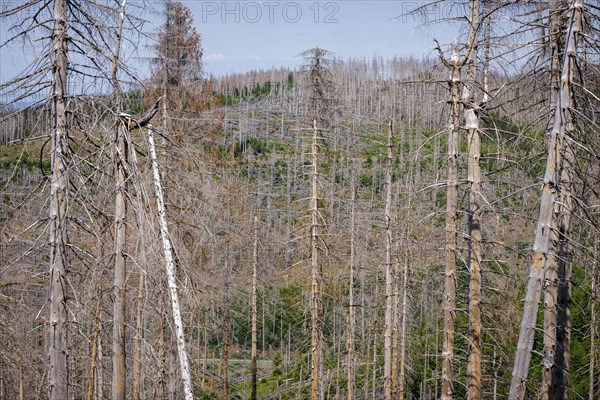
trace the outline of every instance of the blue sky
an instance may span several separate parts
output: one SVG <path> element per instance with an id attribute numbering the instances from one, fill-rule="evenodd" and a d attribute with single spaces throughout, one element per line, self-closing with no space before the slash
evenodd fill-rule
<path id="1" fill-rule="evenodd" d="M 300 61 L 296 56 L 308 48 L 321 47 L 345 58 L 378 56 L 409 55 L 421 56 L 430 54 L 434 46 L 433 37 L 443 43 L 454 40 L 452 29 L 444 24 L 425 25 L 417 17 L 401 15 L 424 3 L 420 1 L 361 1 L 351 0 L 329 1 L 214 1 L 182 0 L 193 12 L 196 28 L 203 38 L 204 58 L 207 72 L 218 75 L 274 66 L 296 66 Z M 431 9 L 427 19 L 436 20 L 451 10 Z"/>
<path id="2" fill-rule="evenodd" d="M 414 55 L 418 57 L 431 54 L 435 37 L 442 43 L 449 43 L 457 37 L 454 28 L 446 24 L 424 24 L 420 18 L 402 15 L 425 3 L 422 1 L 377 1 L 355 0 L 321 1 L 310 0 L 280 1 L 219 1 L 181 0 L 192 11 L 196 28 L 202 37 L 206 72 L 219 76 L 229 73 L 283 66 L 295 67 L 302 61 L 296 56 L 308 48 L 319 47 L 329 50 L 342 58 L 405 55 Z M 0 82 L 4 82 L 23 70 L 35 56 L 31 49 L 17 43 L 9 47 L 0 49 Z M 155 37 L 161 22 L 162 0 L 128 0 L 129 4 L 135 7 L 142 5 L 155 11 L 144 10 L 141 15 L 151 21 L 143 26 L 146 33 Z M 128 59 L 133 65 L 138 63 L 141 77 L 147 76 L 147 60 L 151 55 L 151 43 L 139 46 L 139 52 Z M 429 9 L 427 16 L 428 21 L 437 21 L 457 11 L 453 1 L 440 7 Z M 0 22 L 0 43 L 6 39 L 9 22 Z"/>

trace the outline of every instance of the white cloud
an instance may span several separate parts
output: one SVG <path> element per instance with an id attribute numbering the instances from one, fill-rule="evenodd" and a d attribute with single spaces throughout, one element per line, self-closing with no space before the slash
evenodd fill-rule
<path id="1" fill-rule="evenodd" d="M 204 61 L 207 62 L 221 62 L 226 60 L 226 58 L 223 54 L 217 53 L 213 54 L 210 54 L 204 57 Z"/>
<path id="2" fill-rule="evenodd" d="M 247 56 L 243 59 L 246 61 L 257 61 L 261 60 L 261 57 L 255 54 L 252 54 Z"/>

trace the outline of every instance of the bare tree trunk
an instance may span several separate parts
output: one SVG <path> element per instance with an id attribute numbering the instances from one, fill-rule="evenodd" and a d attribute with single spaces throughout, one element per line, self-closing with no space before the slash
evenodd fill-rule
<path id="1" fill-rule="evenodd" d="M 113 365 L 112 384 L 112 400 L 125 400 L 126 386 L 126 370 L 125 335 L 126 303 L 126 265 L 125 254 L 126 232 L 126 184 L 125 167 L 127 150 L 125 140 L 126 130 L 121 121 L 117 130 L 115 158 L 116 185 L 115 216 L 114 226 L 115 232 L 114 263 L 114 283 L 113 294 L 114 298 L 113 309 L 113 334 L 112 347 L 113 351 L 112 360 Z"/>
<path id="2" fill-rule="evenodd" d="M 451 60 L 449 64 L 451 68 L 451 76 L 449 81 L 451 100 L 450 118 L 448 128 L 448 142 L 447 149 L 448 167 L 446 218 L 446 257 L 445 278 L 443 299 L 444 321 L 444 331 L 442 355 L 442 391 L 441 396 L 442 400 L 451 400 L 453 395 L 452 386 L 453 371 L 452 371 L 455 329 L 454 324 L 456 305 L 456 274 L 457 230 L 457 202 L 458 180 L 457 162 L 458 154 L 458 124 L 460 101 L 459 95 L 460 71 L 457 49 L 453 47 Z"/>
<path id="3" fill-rule="evenodd" d="M 498 371 L 496 361 L 496 352 L 494 349 L 493 357 L 493 361 L 492 368 L 494 372 L 493 387 L 492 398 L 493 400 L 497 400 L 498 379 Z"/>
<path id="4" fill-rule="evenodd" d="M 165 332 L 165 313 L 163 295 L 159 291 L 158 296 L 157 316 L 158 318 L 158 328 L 157 361 L 158 376 L 155 388 L 155 398 L 164 399 L 167 393 L 166 386 L 166 355 Z"/>
<path id="5" fill-rule="evenodd" d="M 19 400 L 24 400 L 24 394 L 23 375 L 23 367 L 21 364 L 19 367 Z"/>
<path id="6" fill-rule="evenodd" d="M 571 216 L 573 211 L 572 182 L 570 167 L 576 162 L 571 143 L 566 142 L 564 146 L 563 158 L 565 167 L 562 168 L 559 194 L 557 204 L 557 228 L 556 232 L 557 242 L 552 246 L 558 249 L 557 259 L 558 263 L 557 281 L 556 343 L 557 347 L 554 364 L 554 391 L 556 400 L 568 400 L 568 389 L 570 385 L 570 353 L 571 323 L 570 308 L 571 302 L 572 258 L 571 233 Z M 572 118 L 568 117 L 566 123 L 566 134 L 572 137 L 574 130 Z"/>
<path id="7" fill-rule="evenodd" d="M 469 326 L 468 330 L 469 344 L 467 371 L 467 399 L 472 400 L 479 400 L 481 396 L 481 311 L 480 307 L 481 299 L 481 215 L 480 204 L 481 182 L 480 160 L 481 146 L 478 107 L 474 96 L 477 68 L 478 34 L 480 25 L 479 16 L 479 0 L 471 0 L 470 11 L 468 53 L 465 61 L 466 65 L 466 81 L 463 87 L 463 96 L 465 127 L 467 132 L 468 148 L 468 195 L 469 267 L 470 271 L 469 294 Z"/>
<path id="8" fill-rule="evenodd" d="M 398 367 L 399 335 L 400 313 L 399 281 L 400 260 L 396 259 L 394 263 L 394 269 L 392 275 L 392 291 L 393 295 L 392 310 L 392 348 L 391 371 L 391 398 L 395 399 L 397 397 L 398 387 Z"/>
<path id="9" fill-rule="evenodd" d="M 400 362 L 399 385 L 399 394 L 398 396 L 399 400 L 404 400 L 406 392 L 406 359 L 408 340 L 407 334 L 408 310 L 408 278 L 410 253 L 408 237 L 409 239 L 408 228 L 405 240 L 405 246 L 402 281 L 402 306 L 401 321 L 400 344 Z"/>
<path id="10" fill-rule="evenodd" d="M 349 270 L 348 319 L 347 346 L 347 400 L 354 400 L 354 346 L 355 322 L 354 303 L 355 301 L 354 296 L 355 252 L 355 238 L 356 198 L 355 200 L 356 193 L 355 180 L 353 176 L 352 180 L 351 211 L 350 244 L 350 272 Z"/>
<path id="11" fill-rule="evenodd" d="M 376 374 L 377 370 L 377 331 L 374 331 L 373 336 L 373 350 L 372 371 L 371 388 L 372 396 L 372 400 L 376 400 L 377 386 Z"/>
<path id="12" fill-rule="evenodd" d="M 142 345 L 142 339 L 143 307 L 144 297 L 143 293 L 144 289 L 144 272 L 140 271 L 137 300 L 136 311 L 136 333 L 134 341 L 133 368 L 134 379 L 133 388 L 133 400 L 141 400 L 141 367 Z"/>
<path id="13" fill-rule="evenodd" d="M 555 377 L 556 367 L 555 362 L 557 354 L 556 344 L 557 332 L 558 263 L 557 254 L 550 254 L 545 267 L 544 282 L 544 325 L 541 399 L 546 400 L 554 399 Z M 560 79 L 560 44 L 562 31 L 561 20 L 563 0 L 552 0 L 552 7 L 550 11 L 550 26 L 551 74 L 550 107 L 555 109 L 558 102 Z M 556 242 L 557 227 L 554 224 L 550 239 L 552 243 Z"/>
<path id="14" fill-rule="evenodd" d="M 570 360 L 571 318 L 570 310 L 571 302 L 572 258 L 571 236 L 573 207 L 575 203 L 573 199 L 573 184 L 571 168 L 576 162 L 573 146 L 569 140 L 565 140 L 562 156 L 564 160 L 560 175 L 560 185 L 555 210 L 557 217 L 555 237 L 557 241 L 553 246 L 557 250 L 557 297 L 556 334 L 557 350 L 555 355 L 554 382 L 555 387 L 554 391 L 556 400 L 568 400 L 568 389 L 570 385 Z M 565 135 L 572 139 L 575 132 L 572 110 L 567 110 L 565 121 Z M 573 82 L 576 65 L 572 58 L 578 56 L 574 53 L 570 53 L 567 60 L 574 65 L 566 72 L 570 75 L 566 78 L 569 82 Z M 582 21 L 572 26 L 576 44 L 579 40 Z M 582 2 L 574 2 L 573 7 L 583 7 Z M 563 61 L 567 55 L 563 55 Z"/>
<path id="15" fill-rule="evenodd" d="M 92 400 L 93 398 L 94 391 L 93 391 L 96 380 L 96 374 L 98 355 L 98 344 L 101 331 L 100 310 L 101 298 L 99 298 L 97 303 L 96 312 L 96 318 L 95 322 L 96 326 L 92 343 L 91 360 L 90 376 L 90 380 L 88 386 L 87 396 L 87 400 Z"/>
<path id="16" fill-rule="evenodd" d="M 318 134 L 317 119 L 313 117 L 313 130 L 311 150 L 312 163 L 310 211 L 311 219 L 311 305 L 311 371 L 312 375 L 311 380 L 311 400 L 320 400 L 321 388 L 320 376 L 321 366 L 321 359 L 320 316 L 320 273 L 318 261 L 318 221 L 317 188 L 318 166 L 317 162 L 318 146 Z"/>
<path id="17" fill-rule="evenodd" d="M 252 337 L 252 365 L 251 398 L 253 400 L 257 400 L 257 275 L 258 253 L 258 217 L 254 216 L 254 231 L 253 254 L 253 264 L 252 287 L 252 320 L 251 325 Z"/>
<path id="18" fill-rule="evenodd" d="M 392 249 L 391 205 L 392 201 L 392 168 L 393 164 L 392 151 L 392 122 L 390 121 L 388 127 L 386 167 L 385 183 L 386 185 L 386 194 L 384 215 L 385 219 L 386 243 L 385 276 L 385 300 L 386 298 L 385 313 L 384 344 L 384 363 L 383 396 L 384 400 L 390 400 L 392 393 L 392 383 L 391 379 L 392 365 L 392 342 L 393 320 L 393 300 L 392 257 L 391 253 Z"/>
<path id="19" fill-rule="evenodd" d="M 49 354 L 48 394 L 49 400 L 64 400 L 69 398 L 69 386 L 68 363 L 69 356 L 68 339 L 67 280 L 67 242 L 68 183 L 67 102 L 68 37 L 67 30 L 67 0 L 54 0 L 54 25 L 52 35 L 53 104 L 54 120 L 54 128 L 52 132 L 50 203 L 49 217 L 50 225 L 50 282 L 48 350 Z"/>
<path id="20" fill-rule="evenodd" d="M 98 361 L 96 377 L 97 377 L 95 384 L 95 391 L 97 399 L 104 399 L 104 381 L 103 376 L 104 378 L 103 367 L 103 355 L 102 336 L 100 335 L 97 339 L 97 357 Z"/>
<path id="21" fill-rule="evenodd" d="M 202 372 L 202 376 L 201 385 L 202 389 L 205 389 L 205 378 L 208 374 L 208 322 L 208 318 L 205 314 L 204 319 L 203 342 L 203 355 Z"/>
<path id="22" fill-rule="evenodd" d="M 594 393 L 595 380 L 596 354 L 596 335 L 597 337 L 596 328 L 597 321 L 596 312 L 597 290 L 596 286 L 597 284 L 597 254 L 598 249 L 596 243 L 594 243 L 594 247 L 592 265 L 591 290 L 591 315 L 590 338 L 590 353 L 589 376 L 589 393 L 588 400 L 595 400 Z"/>
<path id="23" fill-rule="evenodd" d="M 553 229 L 556 225 L 553 216 L 556 205 L 557 195 L 562 189 L 557 179 L 561 174 L 562 168 L 572 168 L 563 162 L 563 156 L 567 130 L 567 125 L 573 105 L 571 89 L 572 72 L 575 66 L 575 61 L 577 45 L 575 32 L 580 30 L 582 14 L 582 3 L 578 0 L 572 8 L 569 24 L 572 28 L 567 30 L 567 36 L 565 42 L 565 57 L 561 73 L 561 81 L 558 98 L 548 145 L 548 153 L 535 240 L 533 247 L 533 258 L 530 270 L 525 302 L 515 360 L 509 396 L 511 400 L 523 399 L 525 394 L 525 386 L 527 379 L 535 330 L 536 316 L 538 311 L 544 273 L 555 252 L 559 250 L 552 241 Z"/>
<path id="24" fill-rule="evenodd" d="M 223 344 L 221 365 L 222 367 L 223 393 L 223 400 L 228 400 L 229 373 L 228 375 L 229 369 L 229 295 L 228 290 L 229 282 L 228 283 L 229 276 L 225 283 L 225 302 L 224 307 L 223 330 Z M 229 270 L 226 262 L 227 275 L 229 275 Z"/>
<path id="25" fill-rule="evenodd" d="M 119 119 L 116 130 L 114 148 L 114 168 L 116 180 L 115 187 L 114 248 L 113 325 L 112 348 L 113 352 L 112 359 L 113 368 L 112 375 L 112 400 L 125 400 L 126 394 L 126 355 L 125 346 L 126 332 L 125 328 L 126 310 L 126 259 L 125 255 L 126 235 L 126 215 L 127 211 L 126 196 L 126 166 L 128 154 L 126 136 L 128 134 L 127 121 L 122 120 L 121 116 L 123 104 L 121 91 L 117 74 L 119 67 L 123 26 L 125 16 L 124 11 L 126 0 L 122 0 L 119 11 L 119 15 L 116 42 L 113 58 L 112 77 L 112 83 L 114 88 L 117 118 Z"/>
<path id="26" fill-rule="evenodd" d="M 183 381 L 185 398 L 187 400 L 193 400 L 191 373 L 185 346 L 185 341 L 179 302 L 175 272 L 175 266 L 173 260 L 173 252 L 166 219 L 166 210 L 164 204 L 164 198 L 159 170 L 156 155 L 153 130 L 148 128 L 148 136 L 149 150 L 153 173 L 160 228 L 165 260 L 168 285 L 171 297 L 173 317 L 181 376 Z"/>

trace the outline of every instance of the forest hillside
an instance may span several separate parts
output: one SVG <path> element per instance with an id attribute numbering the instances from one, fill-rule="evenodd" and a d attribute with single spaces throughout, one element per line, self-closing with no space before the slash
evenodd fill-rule
<path id="1" fill-rule="evenodd" d="M 598 8 L 592 2 L 558 1 L 527 3 L 467 1 L 462 42 L 437 47 L 428 57 L 359 58 L 345 59 L 318 47 L 304 51 L 300 69 L 277 68 L 209 77 L 203 73 L 201 37 L 185 4 L 166 0 L 163 29 L 157 34 L 154 57 L 146 77 L 135 76 L 122 60 L 123 42 L 135 40 L 142 13 L 125 2 L 53 0 L 2 11 L 5 19 L 26 13 L 25 23 L 47 16 L 44 60 L 1 86 L 14 100 L 0 108 L 0 266 L 0 399 L 363 399 L 596 399 L 600 394 L 598 351 L 599 131 Z"/>

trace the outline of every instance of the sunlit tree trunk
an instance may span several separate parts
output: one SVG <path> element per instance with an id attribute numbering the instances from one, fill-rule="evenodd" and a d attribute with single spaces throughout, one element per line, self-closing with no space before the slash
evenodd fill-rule
<path id="1" fill-rule="evenodd" d="M 457 206 L 458 174 L 457 165 L 458 151 L 460 95 L 459 91 L 460 79 L 460 65 L 458 57 L 458 51 L 454 46 L 451 59 L 447 66 L 451 68 L 451 74 L 449 82 L 450 92 L 450 117 L 448 126 L 447 163 L 447 171 L 446 238 L 446 258 L 445 275 L 443 299 L 444 331 L 442 355 L 442 390 L 441 394 L 442 400 L 451 400 L 453 395 L 452 385 L 453 373 L 452 369 L 454 349 L 454 340 L 455 330 L 454 325 L 456 306 L 456 274 L 457 230 Z"/>
<path id="2" fill-rule="evenodd" d="M 543 339 L 542 382 L 541 399 L 546 400 L 554 399 L 556 361 L 557 351 L 556 344 L 557 334 L 557 308 L 558 286 L 558 262 L 557 253 L 549 254 L 545 268 L 544 279 L 544 335 Z M 560 45 L 562 32 L 561 20 L 565 0 L 553 0 L 550 12 L 550 40 L 549 44 L 551 55 L 550 107 L 556 109 L 559 93 L 561 60 Z M 557 226 L 554 224 L 550 239 L 552 243 L 556 242 Z"/>
<path id="3" fill-rule="evenodd" d="M 596 346 L 597 326 L 596 328 L 597 320 L 596 312 L 597 290 L 597 260 L 598 248 L 596 243 L 594 243 L 592 264 L 591 289 L 591 296 L 590 300 L 591 304 L 591 315 L 590 338 L 590 353 L 589 376 L 589 385 L 588 400 L 594 400 L 594 389 L 596 382 L 596 378 L 595 374 L 596 370 Z"/>
<path id="4" fill-rule="evenodd" d="M 311 239 L 310 243 L 311 259 L 311 300 L 310 302 L 311 314 L 311 400 L 320 400 L 321 388 L 320 381 L 321 359 L 320 316 L 320 273 L 318 261 L 318 211 L 317 198 L 318 156 L 318 132 L 317 119 L 313 118 L 313 130 L 311 150 L 311 162 L 312 160 L 310 209 L 311 221 Z"/>
<path id="5" fill-rule="evenodd" d="M 126 231 L 126 188 L 125 165 L 127 151 L 124 136 L 127 132 L 121 121 L 117 129 L 115 148 L 116 197 L 115 202 L 115 216 L 114 226 L 115 234 L 114 257 L 114 282 L 113 293 L 114 297 L 113 308 L 113 335 L 112 348 L 113 352 L 112 395 L 112 400 L 125 400 L 126 380 L 125 326 L 126 312 L 126 266 L 125 253 Z"/>
<path id="6" fill-rule="evenodd" d="M 95 324 L 96 326 L 92 343 L 91 357 L 90 380 L 88 384 L 87 396 L 86 399 L 91 400 L 93 399 L 94 389 L 94 385 L 96 381 L 96 375 L 98 356 L 98 347 L 99 339 L 101 331 L 100 310 L 100 305 L 101 303 L 100 298 L 97 303 L 96 310 L 96 317 Z"/>
<path id="7" fill-rule="evenodd" d="M 252 356 L 251 365 L 252 372 L 251 391 L 251 400 L 257 400 L 257 275 L 258 253 L 258 217 L 254 216 L 254 230 L 253 253 L 253 263 L 252 286 L 252 324 L 251 328 L 252 334 L 252 341 L 251 358 Z"/>
<path id="8" fill-rule="evenodd" d="M 51 165 L 49 221 L 50 245 L 50 282 L 48 350 L 49 354 L 48 389 L 49 400 L 65 400 L 69 398 L 69 385 L 68 362 L 69 354 L 68 341 L 67 276 L 67 246 L 68 178 L 68 152 L 67 131 L 68 127 L 67 112 L 67 71 L 68 67 L 67 0 L 55 0 L 52 39 L 53 102 L 54 124 L 51 139 Z"/>
<path id="9" fill-rule="evenodd" d="M 392 192 L 392 168 L 393 164 L 392 151 L 392 122 L 390 121 L 388 127 L 386 166 L 385 180 L 386 188 L 385 207 L 384 214 L 385 222 L 386 244 L 385 275 L 385 300 L 386 298 L 385 311 L 384 342 L 384 365 L 383 396 L 384 400 L 390 400 L 392 393 L 392 383 L 391 379 L 392 367 L 392 342 L 393 320 L 393 304 L 394 300 L 393 291 L 392 262 L 392 237 L 391 214 Z"/>
<path id="10" fill-rule="evenodd" d="M 133 400 L 141 400 L 141 367 L 142 345 L 142 333 L 144 292 L 144 272 L 141 270 L 139 278 L 138 291 L 136 309 L 136 334 L 134 340 L 133 367 L 134 382 L 133 383 Z"/>
<path id="11" fill-rule="evenodd" d="M 168 285 L 171 298 L 174 328 L 176 339 L 181 376 L 183 381 L 184 389 L 184 395 L 186 400 L 192 400 L 193 398 L 191 374 L 185 344 L 184 333 L 179 302 L 173 257 L 173 251 L 170 239 L 166 218 L 166 210 L 164 204 L 164 196 L 157 161 L 153 130 L 149 128 L 148 133 L 149 152 L 152 165 L 160 228 L 162 242 L 163 246 Z"/>
<path id="12" fill-rule="evenodd" d="M 552 259 L 559 250 L 555 230 L 557 226 L 554 216 L 557 204 L 557 198 L 563 189 L 560 180 L 563 168 L 573 168 L 564 161 L 565 143 L 567 139 L 568 123 L 571 119 L 571 115 L 573 104 L 571 88 L 572 84 L 572 76 L 575 66 L 575 58 L 577 54 L 577 37 L 575 33 L 580 30 L 583 7 L 581 1 L 577 0 L 572 4 L 569 22 L 570 28 L 566 30 L 565 49 L 565 58 L 562 64 L 557 104 L 549 137 L 548 152 L 540 205 L 540 209 L 533 248 L 533 257 L 529 275 L 524 307 L 509 396 L 510 400 L 523 399 L 525 394 L 526 385 L 534 338 L 536 320 L 545 271 Z M 545 370 L 549 364 L 554 364 L 554 355 L 545 351 L 543 364 Z M 553 387 L 545 381 L 542 387 L 542 397 L 550 395 L 545 393 Z M 556 340 L 555 331 L 543 333 Z"/>
<path id="13" fill-rule="evenodd" d="M 399 381 L 398 400 L 404 400 L 407 391 L 406 388 L 406 364 L 408 341 L 407 331 L 408 323 L 408 280 L 410 256 L 410 252 L 408 238 L 409 236 L 407 228 L 407 233 L 405 236 L 405 244 L 402 277 L 402 307 L 401 316 L 400 339 L 400 364 Z"/>
<path id="14" fill-rule="evenodd" d="M 103 353 L 102 336 L 100 335 L 97 339 L 97 357 L 98 361 L 96 376 L 95 388 L 96 398 L 99 399 L 104 399 L 104 369 L 102 359 L 103 361 Z"/>
<path id="15" fill-rule="evenodd" d="M 480 307 L 481 299 L 481 211 L 480 207 L 481 185 L 480 157 L 481 149 L 479 110 L 479 105 L 475 103 L 475 88 L 477 67 L 478 35 L 480 25 L 479 6 L 480 0 L 471 0 L 470 7 L 468 51 L 465 62 L 466 70 L 466 77 L 462 96 L 464 111 L 465 128 L 467 132 L 468 150 L 468 196 L 469 268 L 470 275 L 469 288 L 469 323 L 468 334 L 469 342 L 467 372 L 467 399 L 472 400 L 479 400 L 481 396 L 481 311 Z"/>
<path id="16" fill-rule="evenodd" d="M 225 289 L 224 311 L 223 324 L 223 342 L 221 363 L 223 387 L 223 400 L 228 400 L 229 394 L 229 326 L 230 322 L 229 313 L 230 312 L 229 305 L 229 270 L 228 263 L 226 260 L 225 266 L 227 277 L 226 276 Z"/>
<path id="17" fill-rule="evenodd" d="M 571 315 L 570 308 L 571 304 L 572 254 L 571 236 L 572 226 L 571 219 L 573 208 L 571 167 L 575 165 L 575 156 L 573 152 L 572 144 L 567 142 L 564 146 L 563 156 L 564 160 L 564 166 L 561 172 L 560 191 L 558 197 L 556 214 L 557 218 L 556 236 L 557 241 L 553 247 L 558 249 L 557 254 L 557 278 L 556 349 L 554 374 L 555 400 L 567 400 L 570 383 L 570 350 L 571 328 Z M 574 129 L 572 118 L 570 114 L 566 122 L 566 133 L 568 137 L 573 137 Z"/>
<path id="18" fill-rule="evenodd" d="M 355 245 L 356 199 L 356 193 L 355 180 L 353 176 L 352 180 L 351 211 L 350 244 L 350 269 L 349 273 L 348 316 L 347 349 L 347 400 L 354 400 L 354 354 L 355 316 L 354 309 L 355 305 L 354 292 L 355 257 Z"/>
<path id="19" fill-rule="evenodd" d="M 395 255 L 394 268 L 392 274 L 392 291 L 393 295 L 392 310 L 392 346 L 391 369 L 391 398 L 395 399 L 398 395 L 398 381 L 399 343 L 400 339 L 399 337 L 400 333 L 399 328 L 401 316 L 400 315 L 400 297 L 399 295 L 400 291 L 399 286 L 400 266 L 401 260 L 399 259 L 399 255 Z M 397 252 L 399 252 L 398 242 L 396 245 Z"/>
<path id="20" fill-rule="evenodd" d="M 112 375 L 112 400 L 125 400 L 126 392 L 126 357 L 125 344 L 126 294 L 126 258 L 125 254 L 126 236 L 126 215 L 127 211 L 126 198 L 126 182 L 127 144 L 125 137 L 128 133 L 127 121 L 121 118 L 123 104 L 121 91 L 117 74 L 119 67 L 123 26 L 125 16 L 124 11 L 126 0 L 122 0 L 119 14 L 116 41 L 113 58 L 112 80 L 115 96 L 116 113 L 119 119 L 115 133 L 114 150 L 115 194 L 114 237 L 114 258 L 113 315 L 112 362 L 113 366 Z"/>

